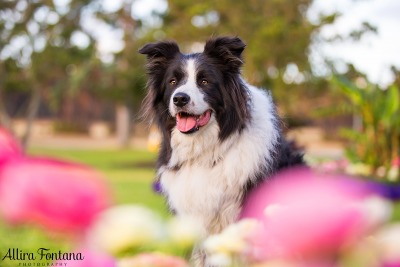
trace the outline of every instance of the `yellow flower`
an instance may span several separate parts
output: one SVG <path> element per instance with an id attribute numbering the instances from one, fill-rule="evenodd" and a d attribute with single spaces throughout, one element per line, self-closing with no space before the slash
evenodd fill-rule
<path id="1" fill-rule="evenodd" d="M 204 230 L 198 222 L 194 218 L 188 217 L 176 217 L 171 220 L 168 225 L 168 231 L 170 240 L 177 245 L 182 248 L 189 248 L 193 246 L 204 234 Z"/>
<path id="2" fill-rule="evenodd" d="M 346 168 L 346 170 L 345 170 L 347 174 L 354 175 L 369 176 L 372 174 L 372 170 L 371 166 L 361 163 L 358 163 L 354 164 L 349 164 Z"/>
<path id="3" fill-rule="evenodd" d="M 155 215 L 152 211 L 143 207 L 134 205 L 121 205 L 109 209 L 102 213 L 90 231 L 88 235 L 89 244 L 96 248 L 115 255 L 124 250 L 151 243 L 160 239 L 163 231 L 163 226 L 159 217 Z"/>

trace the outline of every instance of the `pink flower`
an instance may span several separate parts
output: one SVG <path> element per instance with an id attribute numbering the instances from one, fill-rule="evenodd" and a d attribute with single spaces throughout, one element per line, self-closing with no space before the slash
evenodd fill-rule
<path id="1" fill-rule="evenodd" d="M 110 256 L 109 255 L 100 253 L 92 250 L 84 249 L 83 250 L 79 250 L 74 252 L 75 256 L 76 254 L 81 253 L 83 259 L 81 260 L 78 259 L 74 260 L 67 260 L 65 261 L 61 260 L 57 261 L 57 265 L 55 266 L 64 266 L 66 262 L 68 264 L 66 266 L 71 267 L 116 267 L 116 263 L 115 259 Z"/>
<path id="2" fill-rule="evenodd" d="M 158 253 L 144 253 L 129 258 L 125 258 L 120 261 L 118 265 L 120 267 L 150 267 L 148 266 L 155 267 L 189 267 L 188 263 L 181 258 L 174 256 L 166 255 Z"/>
<path id="3" fill-rule="evenodd" d="M 400 261 L 396 262 L 386 262 L 381 265 L 381 267 L 400 267 Z"/>
<path id="4" fill-rule="evenodd" d="M 400 157 L 393 159 L 392 164 L 393 167 L 400 167 Z"/>
<path id="5" fill-rule="evenodd" d="M 256 260 L 277 259 L 288 259 L 292 260 L 303 259 L 315 259 L 333 256 L 339 251 L 359 238 L 369 230 L 370 221 L 363 202 L 368 193 L 365 187 L 358 187 L 359 183 L 337 177 L 317 175 L 308 169 L 294 169 L 279 174 L 270 181 L 266 182 L 250 194 L 249 198 L 244 207 L 242 217 L 248 217 L 257 218 L 263 222 L 263 226 L 252 239 L 253 245 L 252 255 Z"/>
<path id="6" fill-rule="evenodd" d="M 331 173 L 344 172 L 344 171 L 349 164 L 347 160 L 334 160 L 332 161 L 328 161 L 324 162 L 318 166 L 317 165 L 318 170 L 319 170 L 326 173 Z"/>
<path id="7" fill-rule="evenodd" d="M 47 228 L 55 230 L 72 230 L 70 231 L 82 230 L 89 226 L 96 216 L 101 211 L 107 206 L 108 200 L 108 194 L 99 174 L 91 169 L 82 165 L 74 164 L 50 159 L 38 158 L 22 158 L 21 160 L 9 161 L 0 168 L 0 212 L 8 222 L 15 223 L 22 223 L 31 222 L 39 224 Z"/>
<path id="8" fill-rule="evenodd" d="M 15 140 L 11 134 L 6 130 L 4 128 L 0 127 L 0 165 L 6 161 L 8 160 L 22 157 L 23 154 L 22 149 L 19 143 L 15 141 Z"/>

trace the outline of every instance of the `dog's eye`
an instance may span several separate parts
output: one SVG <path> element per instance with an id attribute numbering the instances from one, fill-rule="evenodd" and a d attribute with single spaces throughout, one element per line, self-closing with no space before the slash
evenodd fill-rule
<path id="1" fill-rule="evenodd" d="M 176 79 L 172 79 L 168 82 L 172 85 L 176 85 L 177 82 Z"/>
<path id="2" fill-rule="evenodd" d="M 209 82 L 205 79 L 202 79 L 201 82 L 202 85 L 207 85 L 208 83 Z"/>

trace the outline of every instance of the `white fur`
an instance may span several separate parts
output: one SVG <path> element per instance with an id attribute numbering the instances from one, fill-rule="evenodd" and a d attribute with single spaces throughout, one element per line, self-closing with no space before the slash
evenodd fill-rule
<path id="1" fill-rule="evenodd" d="M 171 115 L 175 116 L 178 111 L 176 106 L 174 105 L 172 100 L 174 96 L 178 93 L 185 93 L 189 96 L 191 100 L 188 104 L 186 112 L 193 114 L 198 115 L 202 114 L 210 108 L 209 104 L 204 100 L 204 95 L 198 87 L 196 79 L 197 74 L 196 69 L 196 63 L 194 59 L 189 59 L 186 63 L 186 72 L 188 76 L 186 82 L 175 90 L 174 94 L 171 97 L 169 107 Z"/>
<path id="2" fill-rule="evenodd" d="M 241 208 L 234 205 L 224 205 L 225 200 L 238 195 L 248 181 L 249 177 L 255 177 L 257 171 L 262 167 L 267 167 L 272 157 L 271 153 L 278 140 L 279 134 L 275 120 L 272 100 L 270 94 L 250 85 L 246 85 L 249 91 L 251 106 L 251 123 L 240 133 L 235 133 L 221 143 L 218 137 L 219 129 L 216 119 L 212 116 L 210 122 L 196 133 L 189 135 L 182 134 L 175 126 L 172 132 L 171 144 L 172 150 L 172 156 L 167 166 L 162 166 L 159 170 L 162 187 L 168 197 L 170 206 L 177 211 L 178 215 L 191 215 L 201 222 L 206 232 L 210 234 L 221 229 L 214 229 L 213 220 L 220 215 L 225 218 L 222 227 L 236 220 Z M 173 170 L 173 166 L 181 166 L 178 171 Z"/>

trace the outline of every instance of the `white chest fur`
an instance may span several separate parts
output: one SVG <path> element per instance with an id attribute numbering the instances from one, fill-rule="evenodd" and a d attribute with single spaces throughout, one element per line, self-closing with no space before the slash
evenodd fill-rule
<path id="1" fill-rule="evenodd" d="M 214 116 L 210 122 L 194 135 L 185 135 L 174 129 L 172 133 L 171 145 L 173 150 L 171 158 L 167 166 L 163 166 L 159 170 L 162 187 L 167 196 L 170 206 L 180 215 L 187 215 L 192 216 L 201 221 L 207 233 L 214 232 L 234 221 L 240 212 L 241 196 L 243 188 L 248 181 L 255 176 L 260 169 L 267 167 L 280 132 L 277 128 L 271 98 L 268 94 L 252 86 L 248 86 L 252 101 L 251 110 L 251 121 L 241 133 L 235 133 L 223 142 L 218 141 L 219 128 Z"/>

